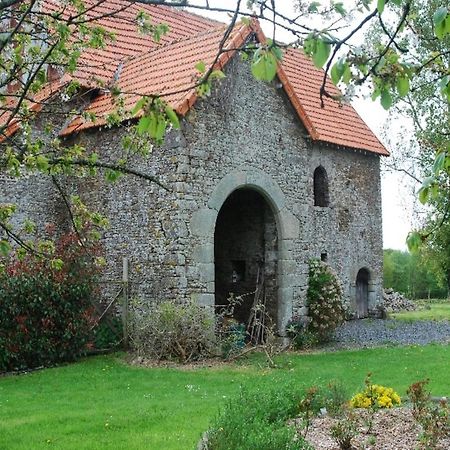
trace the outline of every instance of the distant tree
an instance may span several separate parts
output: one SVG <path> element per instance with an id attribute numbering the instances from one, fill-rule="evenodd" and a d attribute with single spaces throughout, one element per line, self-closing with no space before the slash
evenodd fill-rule
<path id="1" fill-rule="evenodd" d="M 417 253 L 413 254 L 397 250 L 387 249 L 384 252 L 384 287 L 393 289 L 413 299 L 428 298 L 442 298 L 447 296 L 447 290 L 446 283 L 440 274 L 436 269 L 439 265 L 439 261 L 435 255 L 425 255 L 421 253 Z"/>

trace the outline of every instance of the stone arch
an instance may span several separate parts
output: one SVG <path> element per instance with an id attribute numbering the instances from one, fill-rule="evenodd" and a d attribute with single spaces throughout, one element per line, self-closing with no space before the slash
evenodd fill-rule
<path id="1" fill-rule="evenodd" d="M 270 206 L 274 215 L 277 229 L 278 241 L 277 290 L 278 302 L 277 325 L 279 334 L 283 334 L 287 322 L 292 315 L 293 297 L 296 263 L 292 253 L 294 240 L 299 236 L 299 221 L 286 207 L 286 200 L 284 194 L 278 185 L 271 177 L 260 170 L 250 166 L 243 169 L 229 173 L 220 180 L 212 191 L 207 203 L 207 206 L 196 211 L 193 215 L 190 223 L 191 233 L 202 242 L 193 251 L 193 262 L 198 266 L 202 281 L 206 282 L 208 290 L 197 294 L 198 302 L 206 306 L 214 307 L 215 302 L 214 255 L 214 234 L 217 218 L 220 210 L 231 193 L 241 188 L 252 189 L 261 194 Z"/>
<path id="2" fill-rule="evenodd" d="M 313 179 L 313 188 L 314 202 L 314 206 L 325 207 L 329 207 L 329 184 L 327 172 L 325 168 L 321 164 L 314 170 Z"/>

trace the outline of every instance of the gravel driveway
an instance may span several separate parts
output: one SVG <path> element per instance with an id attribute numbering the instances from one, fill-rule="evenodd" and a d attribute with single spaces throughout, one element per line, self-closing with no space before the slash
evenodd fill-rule
<path id="1" fill-rule="evenodd" d="M 446 321 L 418 321 L 410 322 L 392 319 L 383 320 L 381 319 L 365 319 L 348 321 L 338 328 L 335 333 L 334 341 L 326 347 L 338 349 L 345 348 L 360 348 L 387 345 L 423 345 L 431 343 L 446 343 L 450 342 L 450 322 Z"/>

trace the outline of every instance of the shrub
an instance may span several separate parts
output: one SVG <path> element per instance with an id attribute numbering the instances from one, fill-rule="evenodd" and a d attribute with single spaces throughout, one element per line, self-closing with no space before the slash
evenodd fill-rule
<path id="1" fill-rule="evenodd" d="M 408 397 L 412 404 L 413 416 L 416 421 L 421 427 L 421 432 L 419 436 L 420 444 L 419 448 L 430 449 L 440 448 L 439 443 L 440 439 L 450 436 L 450 409 L 446 399 L 442 399 L 438 404 L 433 404 L 431 400 L 431 396 L 426 386 L 430 381 L 427 379 L 412 384 L 407 391 Z"/>
<path id="2" fill-rule="evenodd" d="M 233 319 L 224 322 L 222 319 L 222 324 L 217 328 L 222 357 L 226 359 L 238 355 L 242 350 L 245 347 L 247 336 L 246 328 L 244 324 L 240 323 Z"/>
<path id="3" fill-rule="evenodd" d="M 366 386 L 364 390 L 352 397 L 350 403 L 352 407 L 357 408 L 375 409 L 388 408 L 401 404 L 400 396 L 391 388 L 371 383 L 371 376 L 369 373 L 365 381 Z"/>
<path id="4" fill-rule="evenodd" d="M 193 302 L 188 302 L 179 304 L 171 301 L 164 301 L 160 303 L 152 303 L 144 307 L 140 306 L 133 311 L 130 320 L 131 335 L 130 335 L 132 346 L 139 356 L 154 358 L 158 360 L 177 360 L 184 363 L 210 355 L 216 351 L 215 318 L 207 309 Z"/>
<path id="5" fill-rule="evenodd" d="M 309 313 L 310 321 L 308 325 L 308 331 L 312 332 L 317 338 L 319 342 L 325 342 L 330 339 L 334 330 L 344 321 L 346 312 L 342 300 L 342 289 L 337 276 L 328 265 L 318 260 L 311 260 L 309 266 L 309 277 L 307 295 L 307 305 L 309 308 Z"/>
<path id="6" fill-rule="evenodd" d="M 315 335 L 308 330 L 309 318 L 302 316 L 293 316 L 288 322 L 286 326 L 286 332 L 287 336 L 291 339 L 291 344 L 294 349 L 298 349 L 307 348 L 311 347 L 317 344 L 317 339 Z"/>
<path id="7" fill-rule="evenodd" d="M 92 257 L 86 254 L 74 235 L 68 234 L 61 238 L 56 244 L 55 256 L 64 261 L 61 268 L 53 267 L 49 261 L 30 255 L 25 256 L 22 260 L 12 259 L 5 261 L 0 277 L 0 370 L 15 370 L 50 365 L 56 362 L 73 360 L 84 352 L 89 336 L 92 308 L 91 300 L 93 295 L 96 273 Z"/>
<path id="8" fill-rule="evenodd" d="M 122 342 L 123 336 L 123 330 L 122 319 L 117 316 L 111 315 L 108 322 L 106 321 L 102 321 L 96 324 L 93 330 L 93 345 L 95 349 L 102 350 L 109 350 L 118 348 Z"/>
<path id="9" fill-rule="evenodd" d="M 256 390 L 251 392 L 243 390 L 237 398 L 229 401 L 216 419 L 207 434 L 208 438 L 207 450 L 227 450 L 231 449 L 250 450 L 277 450 L 281 449 L 294 450 L 311 448 L 301 436 L 296 435 L 295 426 L 288 426 L 287 421 L 298 414 L 301 397 L 292 387 L 286 386 L 262 391 Z"/>
<path id="10" fill-rule="evenodd" d="M 340 415 L 348 409 L 348 397 L 347 390 L 343 383 L 338 381 L 331 381 L 326 387 L 321 395 L 322 402 L 326 409 L 328 414 L 333 417 L 336 417 Z"/>
<path id="11" fill-rule="evenodd" d="M 350 414 L 344 414 L 344 417 L 342 418 L 333 425 L 330 430 L 331 435 L 338 445 L 341 450 L 350 450 L 354 448 L 351 442 L 354 437 L 358 435 L 357 428 L 357 423 L 354 417 Z"/>

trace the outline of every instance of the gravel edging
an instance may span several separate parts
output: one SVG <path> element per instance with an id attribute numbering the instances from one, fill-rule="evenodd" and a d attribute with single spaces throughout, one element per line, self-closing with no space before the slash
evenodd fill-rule
<path id="1" fill-rule="evenodd" d="M 367 348 L 388 345 L 424 345 L 432 343 L 450 343 L 450 321 L 431 321 L 425 320 L 409 322 L 395 319 L 360 319 L 346 322 L 335 331 L 332 342 L 325 346 L 326 349 L 335 350 L 350 348 Z"/>

